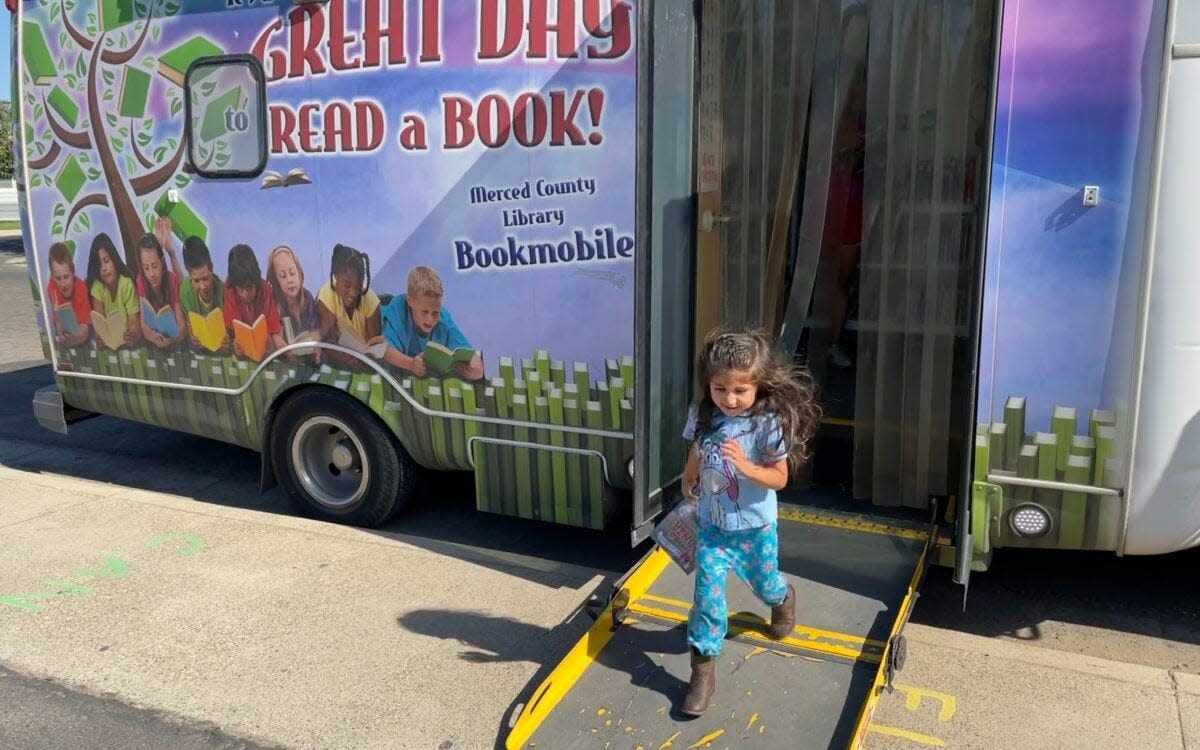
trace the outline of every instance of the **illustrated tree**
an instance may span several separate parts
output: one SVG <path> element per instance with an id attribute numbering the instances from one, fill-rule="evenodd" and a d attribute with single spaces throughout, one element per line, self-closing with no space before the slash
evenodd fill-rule
<path id="1" fill-rule="evenodd" d="M 155 219 L 155 208 L 166 188 L 184 188 L 190 181 L 183 117 L 183 82 L 189 60 L 207 54 L 220 54 L 221 50 L 202 37 L 158 55 L 142 54 L 148 43 L 159 41 L 165 20 L 179 13 L 181 0 L 97 0 L 85 7 L 83 0 L 40 0 L 48 25 L 26 19 L 23 26 L 25 103 L 33 118 L 26 118 L 25 143 L 30 152 L 28 185 L 32 188 L 54 185 L 59 197 L 52 214 L 51 239 L 60 239 L 91 228 L 90 212 L 101 208 L 113 211 L 127 254 Z M 205 146 L 201 158 L 207 161 L 229 159 L 221 140 Z M 58 30 L 55 52 L 46 43 L 45 29 Z M 152 97 L 155 84 L 166 87 L 166 96 Z"/>

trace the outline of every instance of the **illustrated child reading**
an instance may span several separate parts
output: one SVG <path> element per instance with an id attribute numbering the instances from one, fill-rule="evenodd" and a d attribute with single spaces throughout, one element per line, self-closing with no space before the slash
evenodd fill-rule
<path id="1" fill-rule="evenodd" d="M 443 306 L 444 290 L 441 279 L 433 269 L 426 266 L 417 266 L 410 271 L 405 295 L 397 295 L 383 311 L 383 323 L 384 335 L 389 345 L 385 358 L 388 363 L 422 377 L 452 372 L 463 379 L 472 381 L 482 379 L 484 375 L 482 355 L 474 349 L 455 323 L 448 309 Z"/>
<path id="2" fill-rule="evenodd" d="M 251 248 L 243 243 L 231 247 L 228 260 L 227 293 L 223 310 L 226 324 L 234 344 L 235 354 L 260 362 L 267 354 L 284 345 L 280 317 L 269 285 L 263 280 L 260 268 Z"/>
<path id="3" fill-rule="evenodd" d="M 137 241 L 137 257 L 140 265 L 136 283 L 141 312 L 141 331 L 146 340 L 160 349 L 172 348 L 182 342 L 187 334 L 187 329 L 179 298 L 179 282 L 175 273 L 167 270 L 164 250 L 156 234 L 146 233 Z"/>
<path id="4" fill-rule="evenodd" d="M 196 351 L 206 350 L 217 353 L 227 351 L 229 342 L 223 310 L 225 286 L 221 279 L 214 273 L 210 252 L 204 241 L 200 237 L 192 236 L 185 240 L 182 253 L 187 275 L 180 287 L 180 304 L 187 318 L 190 341 Z"/>
<path id="5" fill-rule="evenodd" d="M 115 350 L 122 346 L 133 346 L 141 340 L 141 327 L 139 307 L 135 286 L 126 266 L 109 235 L 101 233 L 94 238 L 89 255 L 87 281 L 92 303 L 91 321 L 98 339 L 98 343 Z"/>
<path id="6" fill-rule="evenodd" d="M 268 282 L 273 292 L 283 327 L 285 343 L 290 344 L 300 341 L 316 341 L 320 339 L 320 320 L 315 299 L 304 286 L 304 273 L 298 258 L 292 248 L 281 244 L 270 252 L 268 263 Z M 320 362 L 320 349 L 311 349 L 315 361 Z"/>
<path id="7" fill-rule="evenodd" d="M 74 262 L 68 247 L 63 242 L 54 242 L 49 249 L 49 263 L 51 278 L 47 290 L 53 318 L 56 342 L 71 347 L 80 345 L 89 338 L 91 329 L 91 306 L 86 284 L 75 273 Z"/>
<path id="8" fill-rule="evenodd" d="M 370 288 L 370 275 L 369 258 L 357 249 L 341 244 L 334 246 L 331 264 L 330 281 L 323 285 L 317 294 L 317 307 L 320 320 L 320 339 L 378 358 L 384 355 L 386 344 L 381 336 L 380 300 Z M 356 366 L 361 363 L 354 357 L 337 353 L 329 353 L 331 357 L 348 366 Z"/>

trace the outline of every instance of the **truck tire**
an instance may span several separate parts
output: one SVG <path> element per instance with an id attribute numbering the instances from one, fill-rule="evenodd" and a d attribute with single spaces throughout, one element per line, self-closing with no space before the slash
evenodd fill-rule
<path id="1" fill-rule="evenodd" d="M 370 528 L 382 525 L 409 503 L 414 493 L 416 465 L 388 429 L 360 402 L 339 391 L 322 388 L 303 391 L 286 400 L 276 414 L 270 440 L 270 448 L 277 478 L 289 496 L 307 515 L 333 522 Z"/>

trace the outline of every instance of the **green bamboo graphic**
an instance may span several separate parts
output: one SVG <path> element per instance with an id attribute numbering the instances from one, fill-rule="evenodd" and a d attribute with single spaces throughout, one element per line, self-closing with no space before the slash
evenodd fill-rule
<path id="1" fill-rule="evenodd" d="M 492 444 L 479 441 L 472 444 L 471 451 L 475 464 L 476 506 L 477 510 L 488 512 L 492 510 L 500 510 L 499 504 L 495 503 L 495 490 L 493 484 L 500 476 L 501 469 L 493 459 Z M 486 387 L 481 398 L 481 407 L 476 413 L 496 418 L 495 388 Z M 489 423 L 481 426 L 483 436 L 492 437 L 494 426 Z"/>
<path id="2" fill-rule="evenodd" d="M 987 435 L 977 434 L 975 438 L 973 481 L 978 482 L 986 482 L 989 471 L 990 463 L 990 442 Z"/>
<path id="3" fill-rule="evenodd" d="M 474 438 L 480 434 L 480 424 L 473 420 L 468 421 L 460 421 L 459 425 L 462 429 L 463 448 L 462 457 L 462 468 L 467 469 L 471 468 L 470 457 L 470 446 L 474 445 Z M 462 413 L 468 415 L 479 415 L 481 411 L 478 405 L 476 389 L 470 384 L 466 384 L 461 390 L 462 404 Z"/>
<path id="4" fill-rule="evenodd" d="M 991 469 L 1001 469 L 1005 467 L 1007 463 L 1006 458 L 1006 452 L 1008 440 L 1007 435 L 1007 425 L 1004 423 L 992 423 L 988 437 L 989 440 L 990 464 Z"/>
<path id="5" fill-rule="evenodd" d="M 546 384 L 551 382 L 551 370 L 552 362 L 548 351 L 544 350 L 536 350 L 534 359 L 535 368 L 539 375 L 542 383 Z"/>
<path id="6" fill-rule="evenodd" d="M 576 526 L 584 526 L 583 513 L 585 501 L 583 489 L 584 483 L 584 459 L 578 454 L 569 454 L 566 459 L 567 463 L 569 523 Z M 564 394 L 563 409 L 565 424 L 577 428 L 581 426 L 581 417 L 577 397 L 577 390 L 573 384 L 567 384 Z M 566 446 L 580 450 L 582 442 L 579 433 L 566 433 Z"/>
<path id="7" fill-rule="evenodd" d="M 1083 548 L 1084 544 L 1087 515 L 1086 511 L 1087 495 L 1080 492 L 1063 492 L 1062 496 L 1061 529 L 1059 536 L 1059 545 L 1075 549 Z M 1087 484 L 1091 474 L 1091 461 L 1086 455 L 1069 455 L 1064 480 L 1069 483 Z"/>
<path id="8" fill-rule="evenodd" d="M 1094 409 L 1089 412 L 1089 430 L 1088 435 L 1094 439 L 1097 438 L 1097 431 L 1101 426 L 1115 427 L 1115 416 L 1113 411 Z"/>
<path id="9" fill-rule="evenodd" d="M 589 395 L 589 392 L 591 380 L 588 365 L 583 362 L 575 362 L 573 366 L 572 382 L 577 387 L 580 394 Z"/>
<path id="10" fill-rule="evenodd" d="M 499 491 L 502 503 L 501 512 L 510 515 L 519 515 L 515 489 L 502 488 L 503 476 L 517 477 L 516 454 L 512 449 L 497 446 L 493 452 L 503 460 L 499 464 L 504 473 L 496 478 L 496 485 L 502 487 Z M 492 382 L 496 403 L 496 416 L 503 419 L 514 418 L 511 403 L 511 395 L 510 384 L 515 381 L 496 378 Z M 515 439 L 515 431 L 511 426 L 498 427 L 498 437 L 510 440 Z M 514 482 L 510 487 L 516 487 Z"/>
<path id="11" fill-rule="evenodd" d="M 603 527 L 604 519 L 604 496 L 603 491 L 604 479 L 599 459 L 591 458 L 588 462 L 588 513 L 587 524 L 589 528 L 599 529 Z M 588 401 L 585 408 L 585 421 L 588 428 L 595 430 L 603 429 L 605 423 L 604 408 L 599 401 Z M 604 438 L 590 434 L 587 438 L 589 448 L 598 453 L 604 453 Z"/>
<path id="12" fill-rule="evenodd" d="M 1059 450 L 1058 436 L 1052 433 L 1038 433 L 1034 436 L 1034 443 L 1038 451 L 1038 480 L 1057 481 L 1056 463 Z M 1061 494 L 1059 490 L 1043 489 L 1036 489 L 1035 498 L 1055 515 L 1054 510 L 1061 511 Z M 1058 529 L 1061 533 L 1061 522 Z"/>
<path id="13" fill-rule="evenodd" d="M 625 384 L 623 380 L 619 377 L 615 377 L 610 380 L 609 387 L 609 402 L 610 412 L 612 416 L 610 424 L 616 429 L 620 429 L 622 425 L 621 415 L 620 402 L 624 396 Z"/>
<path id="14" fill-rule="evenodd" d="M 517 490 L 518 516 L 526 518 L 533 518 L 533 465 L 530 448 L 515 448 L 515 475 Z M 511 398 L 512 416 L 517 421 L 526 422 L 530 420 L 529 406 L 525 395 L 514 393 Z M 514 430 L 514 439 L 523 442 L 530 442 L 529 429 L 521 427 Z"/>
<path id="15" fill-rule="evenodd" d="M 562 360 L 552 360 L 550 368 L 550 382 L 553 382 L 556 387 L 561 390 L 567 383 L 565 365 Z"/>
<path id="16" fill-rule="evenodd" d="M 157 416 L 152 408 L 151 387 L 144 384 L 147 379 L 146 361 L 153 353 L 145 348 L 138 348 L 129 352 L 130 369 L 131 375 L 139 381 L 138 385 L 132 386 L 136 392 L 138 409 L 147 423 L 154 424 L 158 423 Z"/>
<path id="17" fill-rule="evenodd" d="M 531 401 L 544 395 L 543 380 L 540 374 L 536 371 L 529 372 L 525 380 L 528 396 Z"/>
<path id="18" fill-rule="evenodd" d="M 151 387 L 149 392 L 151 410 L 155 417 L 155 423 L 164 426 L 174 429 L 178 429 L 182 426 L 174 413 L 173 409 L 168 409 L 164 399 L 164 390 L 159 387 Z M 151 381 L 161 382 L 160 367 L 158 360 L 154 358 L 148 358 L 144 364 L 146 378 Z"/>
<path id="19" fill-rule="evenodd" d="M 1032 444 L 1022 445 L 1019 453 L 1017 474 L 1020 478 L 1031 479 L 1038 479 L 1038 447 Z M 1012 488 L 1014 499 L 1022 501 L 1028 501 L 1033 499 L 1033 488 L 1026 486 L 1017 486 Z"/>
<path id="20" fill-rule="evenodd" d="M 627 355 L 621 359 L 619 367 L 620 376 L 623 381 L 630 386 L 635 382 L 635 369 L 634 356 Z"/>
<path id="21" fill-rule="evenodd" d="M 464 421 L 457 419 L 448 420 L 449 426 L 452 461 L 456 468 L 465 469 L 469 468 L 467 457 Z M 447 411 L 456 414 L 464 414 L 464 401 L 462 388 L 457 385 L 452 385 L 453 381 L 448 381 L 445 387 Z"/>
<path id="22" fill-rule="evenodd" d="M 555 519 L 555 487 L 553 474 L 551 452 L 546 450 L 535 450 L 537 480 L 536 484 L 538 495 L 537 500 L 538 518 L 550 521 Z M 548 398 L 541 396 L 533 397 L 534 411 L 533 420 L 540 424 L 547 424 L 550 420 Z M 534 443 L 541 445 L 548 445 L 550 441 L 548 429 L 537 429 Z"/>
<path id="23" fill-rule="evenodd" d="M 499 376 L 506 382 L 510 383 L 517 379 L 516 376 L 515 367 L 513 358 L 503 356 L 499 358 Z"/>
<path id="24" fill-rule="evenodd" d="M 1116 447 L 1117 432 L 1115 427 L 1101 424 L 1096 426 L 1095 439 L 1095 460 L 1094 473 L 1092 479 L 1093 484 L 1100 486 L 1113 486 L 1105 484 L 1104 468 L 1109 459 L 1115 455 Z"/>
<path id="25" fill-rule="evenodd" d="M 430 433 L 435 457 L 439 468 L 447 469 L 453 466 L 450 455 L 450 448 L 445 417 L 435 417 L 430 418 Z M 434 384 L 427 387 L 426 392 L 429 409 L 435 412 L 445 412 L 445 398 L 441 386 Z"/>
<path id="26" fill-rule="evenodd" d="M 1075 408 L 1055 406 L 1053 413 L 1051 430 L 1058 438 L 1057 445 L 1056 466 L 1058 471 L 1065 471 L 1072 438 L 1075 434 L 1077 417 Z"/>
<path id="27" fill-rule="evenodd" d="M 132 409 L 126 397 L 126 389 L 118 383 L 109 383 L 107 386 L 110 400 L 114 407 L 114 413 L 118 416 L 129 418 L 132 413 Z M 119 353 L 112 351 L 105 351 L 103 355 L 104 366 L 107 374 L 112 377 L 122 377 L 120 358 Z"/>
<path id="28" fill-rule="evenodd" d="M 1005 407 L 1005 418 L 1007 441 L 1005 454 L 1007 458 L 1006 467 L 1012 469 L 1019 461 L 1019 456 L 1025 436 L 1026 401 L 1024 397 L 1013 396 L 1008 398 Z"/>

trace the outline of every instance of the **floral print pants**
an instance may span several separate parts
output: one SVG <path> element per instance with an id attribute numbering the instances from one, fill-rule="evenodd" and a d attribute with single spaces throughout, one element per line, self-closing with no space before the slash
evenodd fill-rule
<path id="1" fill-rule="evenodd" d="M 693 604 L 688 623 L 688 644 L 702 655 L 715 656 L 720 654 L 728 625 L 728 613 L 726 597 L 727 574 L 731 569 L 752 589 L 757 597 L 770 607 L 781 604 L 787 596 L 787 578 L 778 568 L 778 527 L 776 523 L 761 528 L 735 531 L 722 531 L 716 527 L 702 524 L 698 530 L 697 563 Z"/>

